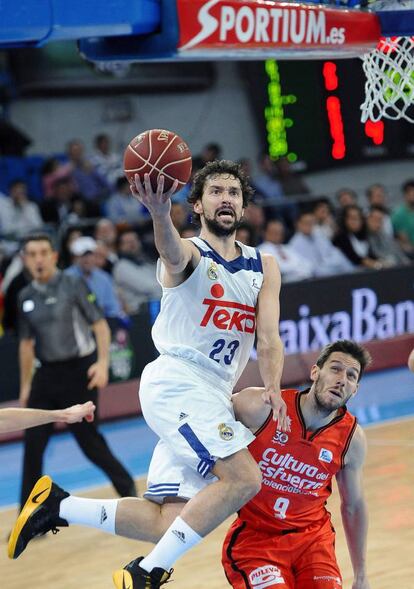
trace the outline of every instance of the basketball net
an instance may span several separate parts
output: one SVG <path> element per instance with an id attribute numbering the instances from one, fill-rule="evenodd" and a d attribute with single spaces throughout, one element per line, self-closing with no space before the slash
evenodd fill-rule
<path id="1" fill-rule="evenodd" d="M 370 119 L 375 122 L 383 118 L 393 119 L 394 120 L 402 118 L 414 123 L 414 37 L 393 37 L 381 39 L 376 49 L 362 57 L 364 71 L 366 76 L 365 91 L 365 100 L 361 107 L 362 114 L 361 119 L 363 123 Z"/>
<path id="2" fill-rule="evenodd" d="M 412 123 L 414 122 L 414 37 L 404 36 L 396 37 L 382 37 L 374 50 L 362 56 L 363 66 L 366 78 L 365 89 L 365 100 L 361 107 L 361 119 L 363 123 L 369 120 L 376 122 L 383 118 L 395 120 L 403 118 Z M 381 0 L 368 5 L 378 10 L 383 10 L 411 8 L 413 4 L 412 0 L 389 0 L 385 2 Z"/>

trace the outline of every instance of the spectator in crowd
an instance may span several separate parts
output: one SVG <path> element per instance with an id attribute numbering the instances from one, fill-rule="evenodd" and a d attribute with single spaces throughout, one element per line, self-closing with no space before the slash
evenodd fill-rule
<path id="1" fill-rule="evenodd" d="M 248 158 L 240 158 L 237 163 L 240 165 L 243 172 L 246 176 L 246 177 L 250 178 L 252 176 L 253 170 L 252 161 Z"/>
<path id="2" fill-rule="evenodd" d="M 315 223 L 315 219 L 313 214 L 309 212 L 301 212 L 296 223 L 296 230 L 289 243 L 291 247 L 297 254 L 310 263 L 313 276 L 324 276 L 337 274 L 352 271 L 352 265 L 342 253 L 332 243 L 329 239 L 322 235 L 314 232 Z"/>
<path id="3" fill-rule="evenodd" d="M 276 164 L 277 176 L 281 186 L 282 193 L 287 196 L 298 196 L 311 193 L 310 190 L 303 178 L 299 173 L 295 171 L 294 167 L 286 157 L 279 157 L 274 164 Z"/>
<path id="4" fill-rule="evenodd" d="M 188 207 L 182 203 L 176 202 L 171 204 L 171 210 L 170 214 L 173 223 L 178 232 L 181 233 L 181 231 L 187 224 L 189 215 L 188 211 Z"/>
<path id="5" fill-rule="evenodd" d="M 31 231 L 39 230 L 43 224 L 39 209 L 37 204 L 29 200 L 26 182 L 19 179 L 10 183 L 9 188 L 9 198 L 5 199 L 0 210 L 0 227 L 3 234 L 13 235 L 17 238 L 23 237 Z"/>
<path id="6" fill-rule="evenodd" d="M 192 188 L 193 180 L 195 174 L 198 170 L 197 165 L 193 158 L 191 174 L 189 181 L 181 188 L 176 191 L 171 197 L 171 203 L 182 203 L 187 206 L 188 202 L 187 200 Z"/>
<path id="7" fill-rule="evenodd" d="M 219 144 L 214 142 L 210 142 L 203 147 L 201 153 L 193 157 L 193 167 L 195 171 L 199 170 L 201 168 L 206 164 L 213 161 L 221 158 L 222 148 Z"/>
<path id="8" fill-rule="evenodd" d="M 188 238 L 198 236 L 199 232 L 195 226 L 191 224 L 188 224 L 182 228 L 180 235 L 183 238 Z"/>
<path id="9" fill-rule="evenodd" d="M 7 215 L 7 211 L 9 206 L 9 201 L 8 203 L 9 198 L 4 193 L 0 192 L 0 234 L 3 234 L 4 232 L 3 228 L 1 224 L 1 219 L 5 217 Z"/>
<path id="10" fill-rule="evenodd" d="M 0 107 L 0 156 L 12 156 L 23 157 L 27 148 L 31 145 L 32 141 L 26 134 L 15 126 L 3 116 L 3 109 Z"/>
<path id="11" fill-rule="evenodd" d="M 102 243 L 106 246 L 107 250 L 106 258 L 107 260 L 105 265 L 100 267 L 110 274 L 112 274 L 113 266 L 118 259 L 117 250 L 117 239 L 118 233 L 115 224 L 110 219 L 102 218 L 96 223 L 94 234 L 94 238 L 98 243 Z"/>
<path id="12" fill-rule="evenodd" d="M 313 275 L 313 268 L 311 262 L 299 255 L 290 244 L 284 244 L 285 236 L 285 228 L 282 222 L 276 219 L 272 219 L 267 221 L 265 228 L 263 243 L 258 246 L 260 252 L 272 255 L 278 263 L 282 278 L 282 282 L 288 282 L 297 281 L 309 278 Z"/>
<path id="13" fill-rule="evenodd" d="M 73 177 L 76 183 L 78 191 L 81 195 L 88 203 L 90 216 L 99 216 L 102 204 L 109 195 L 109 185 L 106 179 L 97 171 L 89 160 L 84 156 L 84 147 L 82 142 L 78 140 L 73 140 L 68 143 L 67 150 L 68 157 L 73 166 Z"/>
<path id="14" fill-rule="evenodd" d="M 95 258 L 96 242 L 92 237 L 86 236 L 81 236 L 72 242 L 70 249 L 73 256 L 73 264 L 65 272 L 70 275 L 79 277 L 84 279 L 90 290 L 96 297 L 97 304 L 103 311 L 105 318 L 116 318 L 122 321 L 125 319 L 125 314 L 122 309 L 111 276 L 106 272 L 96 266 Z"/>
<path id="15" fill-rule="evenodd" d="M 140 224 L 143 220 L 148 219 L 148 215 L 145 211 L 144 207 L 135 199 L 131 195 L 129 182 L 125 176 L 119 176 L 115 183 L 115 190 L 111 195 L 105 205 L 106 215 L 114 224 L 125 223 L 136 225 Z"/>
<path id="16" fill-rule="evenodd" d="M 381 184 L 376 183 L 369 186 L 366 190 L 366 195 L 369 207 L 369 208 L 376 207 L 381 207 L 383 211 L 383 231 L 392 238 L 394 235 L 394 229 L 392 223 L 389 206 L 387 202 L 388 196 L 387 192 L 384 186 Z"/>
<path id="17" fill-rule="evenodd" d="M 267 218 L 282 218 L 289 227 L 293 228 L 298 211 L 296 203 L 286 197 L 279 174 L 279 164 L 283 170 L 283 164 L 273 160 L 268 153 L 264 152 L 259 157 L 260 174 L 253 178 L 253 187 L 256 189 L 255 202 L 260 203 L 265 207 L 265 214 Z"/>
<path id="18" fill-rule="evenodd" d="M 74 189 L 73 181 L 68 177 L 63 177 L 56 180 L 53 185 L 53 192 L 50 198 L 42 202 L 40 206 L 41 214 L 44 222 L 57 225 L 65 223 L 74 223 L 79 221 L 79 216 L 74 210 L 73 203 L 78 196 Z"/>
<path id="19" fill-rule="evenodd" d="M 72 176 L 73 166 L 71 162 L 60 162 L 57 158 L 53 157 L 47 159 L 44 163 L 41 170 L 43 194 L 44 198 L 48 199 L 54 197 L 54 185 L 56 181 L 62 178 L 69 178 L 73 183 L 73 191 L 74 193 L 76 188 Z"/>
<path id="20" fill-rule="evenodd" d="M 267 152 L 262 152 L 259 156 L 258 160 L 259 170 L 259 174 L 254 176 L 252 180 L 254 189 L 256 190 L 255 200 L 263 200 L 265 205 L 268 201 L 273 204 L 285 202 L 284 195 L 282 189 L 281 183 L 278 178 L 277 169 L 274 161 Z"/>
<path id="21" fill-rule="evenodd" d="M 109 257 L 110 253 L 108 248 L 104 242 L 98 241 L 96 244 L 96 248 L 94 253 L 95 255 L 95 261 L 96 267 L 102 270 L 111 276 L 112 273 L 113 265 L 109 261 Z"/>
<path id="22" fill-rule="evenodd" d="M 171 198 L 172 203 L 180 203 L 187 204 L 187 199 L 190 193 L 192 186 L 193 178 L 196 172 L 209 162 L 216 160 L 221 158 L 222 148 L 218 143 L 211 142 L 205 145 L 199 155 L 195 155 L 192 159 L 192 167 L 190 180 L 188 181 L 186 185 L 181 188 L 174 193 Z"/>
<path id="23" fill-rule="evenodd" d="M 349 188 L 341 188 L 335 193 L 335 197 L 337 209 L 337 215 L 340 216 L 344 207 L 352 205 L 358 205 L 358 199 L 357 195 L 355 191 Z"/>
<path id="24" fill-rule="evenodd" d="M 100 133 L 94 139 L 94 152 L 90 159 L 92 164 L 101 177 L 105 178 L 107 183 L 110 188 L 115 188 L 118 178 L 123 175 L 122 162 L 120 154 L 111 151 L 111 140 L 108 134 Z"/>
<path id="25" fill-rule="evenodd" d="M 156 277 L 156 268 L 155 264 L 149 263 L 144 256 L 142 250 L 142 245 L 137 233 L 133 230 L 125 230 L 119 235 L 118 242 L 118 251 L 119 259 L 115 264 L 113 268 L 113 277 L 117 288 L 125 311 L 130 315 L 139 311 L 142 304 L 150 300 L 157 300 L 161 298 L 162 291 Z"/>
<path id="26" fill-rule="evenodd" d="M 256 235 L 253 226 L 247 222 L 241 222 L 236 232 L 236 240 L 241 242 L 246 245 L 253 247 L 257 245 Z"/>
<path id="27" fill-rule="evenodd" d="M 265 216 L 263 208 L 259 205 L 251 201 L 244 212 L 243 221 L 251 225 L 256 236 L 258 242 L 262 240 L 262 236 L 265 223 Z"/>
<path id="28" fill-rule="evenodd" d="M 404 251 L 412 258 L 414 258 L 414 179 L 405 182 L 402 187 L 404 199 L 404 203 L 398 207 L 396 209 L 392 214 L 392 221 L 395 233 L 400 244 Z"/>
<path id="29" fill-rule="evenodd" d="M 336 224 L 334 216 L 332 211 L 332 207 L 330 202 L 328 198 L 322 197 L 316 202 L 312 211 L 315 218 L 315 226 L 314 228 L 315 234 L 321 234 L 331 241 L 336 231 Z"/>
<path id="30" fill-rule="evenodd" d="M 371 206 L 370 210 L 367 216 L 368 242 L 373 254 L 380 263 L 385 267 L 389 267 L 401 265 L 406 265 L 410 263 L 408 256 L 404 253 L 396 240 L 385 232 L 384 226 L 385 214 L 382 206 Z"/>
<path id="31" fill-rule="evenodd" d="M 344 207 L 341 215 L 338 221 L 338 231 L 333 240 L 334 245 L 340 249 L 354 267 L 380 269 L 382 266 L 381 262 L 377 259 L 372 249 L 368 240 L 366 221 L 364 217 L 362 209 L 356 205 L 349 205 Z"/>
<path id="32" fill-rule="evenodd" d="M 64 269 L 68 268 L 72 264 L 72 259 L 71 246 L 74 241 L 83 235 L 82 231 L 80 227 L 75 225 L 70 225 L 64 229 L 63 234 L 60 245 L 59 252 L 59 268 Z"/>

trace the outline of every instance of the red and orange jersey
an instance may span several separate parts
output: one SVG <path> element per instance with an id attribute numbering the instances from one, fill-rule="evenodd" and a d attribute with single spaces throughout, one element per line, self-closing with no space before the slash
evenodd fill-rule
<path id="1" fill-rule="evenodd" d="M 256 434 L 256 438 L 248 448 L 259 465 L 263 477 L 261 491 L 239 511 L 239 516 L 253 527 L 257 527 L 264 531 L 281 530 L 291 528 L 304 528 L 330 516 L 324 505 L 331 493 L 331 478 L 344 466 L 344 459 L 356 427 L 356 419 L 344 408 L 340 409 L 337 416 L 328 424 L 314 431 L 307 431 L 300 407 L 300 398 L 309 392 L 288 389 L 281 392 L 287 405 L 287 409 L 291 422 L 290 432 L 279 432 L 271 414 Z"/>

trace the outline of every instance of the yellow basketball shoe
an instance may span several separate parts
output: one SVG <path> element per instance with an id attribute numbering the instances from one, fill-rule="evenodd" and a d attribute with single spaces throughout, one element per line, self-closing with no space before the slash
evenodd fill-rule
<path id="1" fill-rule="evenodd" d="M 172 568 L 169 572 L 160 568 L 154 568 L 150 573 L 141 568 L 139 564 L 143 559 L 145 557 L 139 557 L 131 562 L 122 569 L 118 570 L 113 573 L 113 580 L 114 584 L 117 589 L 157 589 L 166 583 L 167 583 L 173 571 Z"/>
<path id="2" fill-rule="evenodd" d="M 25 549 L 28 543 L 36 536 L 46 534 L 49 530 L 56 534 L 58 531 L 57 526 L 64 527 L 68 527 L 68 522 L 59 517 L 59 505 L 62 500 L 70 495 L 54 483 L 49 476 L 43 476 L 37 482 L 33 488 L 10 534 L 8 545 L 8 557 L 15 560 Z"/>

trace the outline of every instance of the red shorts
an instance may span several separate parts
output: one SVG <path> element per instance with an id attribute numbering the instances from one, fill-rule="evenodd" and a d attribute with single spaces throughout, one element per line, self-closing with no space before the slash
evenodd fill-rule
<path id="1" fill-rule="evenodd" d="M 222 552 L 222 562 L 227 579 L 234 589 L 264 589 L 270 587 L 277 589 L 342 589 L 342 580 L 335 554 L 335 533 L 329 520 L 322 524 L 318 523 L 300 531 L 276 535 L 275 533 L 261 532 L 253 528 L 249 528 L 249 524 L 238 519 L 232 525 L 225 539 Z"/>

